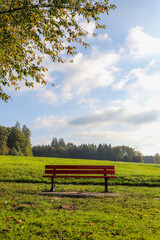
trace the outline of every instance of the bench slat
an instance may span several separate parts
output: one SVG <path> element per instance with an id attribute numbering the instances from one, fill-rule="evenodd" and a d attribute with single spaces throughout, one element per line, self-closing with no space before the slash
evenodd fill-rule
<path id="1" fill-rule="evenodd" d="M 103 170 L 99 169 L 101 170 L 45 170 L 45 174 L 57 174 L 55 175 L 60 174 L 115 174 L 115 171 L 113 170 Z"/>
<path id="2" fill-rule="evenodd" d="M 115 167 L 113 166 L 105 166 L 101 165 L 103 166 L 99 165 L 98 166 L 96 165 L 89 165 L 91 166 L 85 165 L 45 165 L 45 169 L 56 169 L 54 168 L 59 169 L 115 169 Z"/>
<path id="3" fill-rule="evenodd" d="M 43 177 L 59 178 L 117 178 L 117 177 L 112 175 L 102 176 L 96 176 L 98 175 L 92 176 L 94 175 L 90 176 L 86 176 L 80 175 L 82 176 L 78 175 L 54 175 L 56 176 L 52 175 L 43 175 Z"/>

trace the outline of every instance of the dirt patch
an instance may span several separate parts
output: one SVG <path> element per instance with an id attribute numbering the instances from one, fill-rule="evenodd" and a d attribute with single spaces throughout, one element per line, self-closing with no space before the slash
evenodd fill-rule
<path id="1" fill-rule="evenodd" d="M 60 209 L 70 210 L 74 210 L 78 208 L 78 206 L 74 205 L 62 205 L 61 204 Z"/>
<path id="2" fill-rule="evenodd" d="M 105 192 L 101 193 L 85 192 L 42 192 L 39 194 L 45 195 L 49 195 L 59 197 L 117 197 L 121 195 L 118 193 L 103 193 Z"/>
<path id="3" fill-rule="evenodd" d="M 15 210 L 21 210 L 27 208 L 31 208 L 29 207 L 33 208 L 37 206 L 37 204 L 31 203 L 21 203 L 19 204 L 13 203 L 12 207 L 14 211 Z"/>

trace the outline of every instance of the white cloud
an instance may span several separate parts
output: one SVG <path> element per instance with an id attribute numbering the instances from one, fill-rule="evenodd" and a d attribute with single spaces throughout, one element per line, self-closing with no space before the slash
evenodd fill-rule
<path id="1" fill-rule="evenodd" d="M 95 27 L 96 27 L 94 22 L 91 21 L 90 23 L 84 22 L 85 21 L 79 23 L 79 24 L 83 30 L 87 31 L 85 32 L 89 32 L 88 33 L 87 37 L 90 38 L 94 37 L 91 35 L 94 33 Z"/>
<path id="2" fill-rule="evenodd" d="M 115 141 L 115 139 L 118 139 L 119 142 L 123 140 L 127 138 L 128 134 L 126 136 L 126 133 L 124 132 L 120 134 L 120 132 L 118 131 L 109 131 L 102 130 L 98 130 L 94 131 L 85 131 L 77 132 L 76 135 L 80 137 L 88 139 L 89 138 L 93 138 L 93 137 L 97 139 L 98 137 L 100 142 L 101 139 L 112 141 L 110 140 Z"/>
<path id="3" fill-rule="evenodd" d="M 72 65 L 68 65 L 67 69 L 69 74 L 68 78 L 63 82 L 62 91 L 62 93 L 64 101 L 66 101 L 75 98 L 76 96 L 81 97 L 85 96 L 87 94 L 92 90 L 98 88 L 107 88 L 110 84 L 114 83 L 115 75 L 119 70 L 118 68 L 114 67 L 118 61 L 120 57 L 119 55 L 114 52 L 101 53 L 96 50 L 94 50 L 92 54 L 92 55 L 85 56 L 80 53 L 75 57 L 75 61 Z"/>
<path id="4" fill-rule="evenodd" d="M 105 34 L 103 34 L 97 35 L 97 39 L 100 41 L 107 41 L 105 40 L 111 41 L 111 39 L 106 32 Z"/>
<path id="5" fill-rule="evenodd" d="M 140 69 L 133 69 L 130 74 L 129 78 L 131 79 L 134 78 L 135 80 L 135 81 L 132 85 L 132 87 L 137 88 L 141 88 L 145 90 L 153 93 L 154 92 L 159 92 L 160 90 L 160 76 L 159 72 L 154 72 L 150 73 L 147 69 L 138 68 Z"/>
<path id="6" fill-rule="evenodd" d="M 57 93 L 56 94 L 55 89 L 53 86 L 53 89 L 49 90 L 48 90 L 45 88 L 39 90 L 36 95 L 36 100 L 38 97 L 38 102 L 41 103 L 46 103 L 51 104 L 58 103 L 59 101 L 59 97 Z"/>
<path id="7" fill-rule="evenodd" d="M 155 38 L 144 32 L 142 27 L 137 26 L 137 27 L 131 29 L 129 34 L 127 38 L 126 39 L 126 44 L 130 51 L 130 53 L 136 57 L 141 58 L 141 57 L 143 58 L 152 55 L 158 55 L 160 52 L 160 38 Z"/>
<path id="8" fill-rule="evenodd" d="M 76 101 L 80 103 L 84 102 L 86 100 L 85 98 L 93 89 L 102 88 L 106 88 L 114 82 L 116 74 L 120 72 L 120 69 L 116 65 L 120 59 L 120 55 L 113 51 L 101 52 L 95 47 L 93 47 L 91 53 L 88 55 L 84 55 L 81 53 L 77 54 L 74 58 L 74 63 L 68 63 L 70 62 L 64 64 L 54 63 L 48 58 L 45 58 L 45 62 L 44 62 L 48 69 L 48 71 L 46 74 L 46 80 L 50 82 L 55 83 L 55 87 L 48 89 L 48 86 L 40 87 L 37 91 L 36 97 L 36 101 L 51 104 L 55 103 L 56 105 L 62 104 L 70 100 L 77 98 Z M 95 98 L 91 99 L 87 100 L 90 102 L 97 101 Z M 62 78 L 59 74 L 63 74 Z"/>
<path id="9" fill-rule="evenodd" d="M 79 102 L 77 102 L 81 105 L 82 104 L 87 105 L 90 109 L 94 109 L 98 106 L 95 105 L 100 102 L 100 100 L 95 98 L 94 99 L 92 98 L 86 98 L 88 99 L 84 98 L 80 98 Z"/>
<path id="10" fill-rule="evenodd" d="M 141 109 L 136 111 L 129 107 L 127 108 L 124 106 L 120 107 L 110 107 L 96 111 L 93 112 L 87 115 L 79 117 L 69 122 L 70 125 L 73 126 L 101 126 L 115 125 L 116 124 L 123 126 L 140 126 L 151 123 L 159 121 L 159 114 L 160 110 L 151 110 L 145 111 Z"/>
<path id="11" fill-rule="evenodd" d="M 138 91 L 142 93 L 143 94 L 142 90 L 148 92 L 152 93 L 152 95 L 156 93 L 157 94 L 159 94 L 160 92 L 160 74 L 159 69 L 154 68 L 155 62 L 154 65 L 152 60 L 146 67 L 142 68 L 136 68 L 131 70 L 122 80 L 117 83 L 113 85 L 113 88 L 119 90 L 124 90 L 132 92 Z M 158 62 L 157 66 L 159 64 Z"/>
<path id="12" fill-rule="evenodd" d="M 34 120 L 34 124 L 32 125 L 32 129 L 36 129 L 51 128 L 58 130 L 56 129 L 64 127 L 67 125 L 66 117 L 61 118 L 61 119 L 57 116 L 50 115 L 48 116 L 44 115 L 43 117 L 38 117 Z"/>
<path id="13" fill-rule="evenodd" d="M 40 145 L 50 145 L 51 143 L 52 138 L 53 140 L 53 135 L 44 134 L 46 135 L 35 136 L 37 137 L 32 137 L 32 144 L 33 146 Z"/>
<path id="14" fill-rule="evenodd" d="M 135 138 L 135 144 L 133 145 L 138 147 L 136 148 L 143 152 L 143 154 L 153 154 L 153 155 L 157 152 L 159 152 L 160 147 L 159 138 L 160 120 L 159 122 L 155 122 L 149 125 L 144 125 L 140 128 L 142 129 L 138 129 L 132 132 L 131 139 L 132 142 Z"/>

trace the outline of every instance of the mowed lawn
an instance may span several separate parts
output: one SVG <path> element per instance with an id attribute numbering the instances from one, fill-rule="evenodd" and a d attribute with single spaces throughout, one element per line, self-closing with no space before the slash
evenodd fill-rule
<path id="1" fill-rule="evenodd" d="M 65 239 L 69 240 L 88 239 L 100 240 L 107 239 L 147 239 L 159 239 L 160 233 L 160 165 L 152 164 L 128 163 L 88 160 L 27 157 L 22 157 L 0 156 L 0 239 Z M 42 195 L 39 193 L 50 189 L 50 179 L 43 178 L 45 164 L 73 164 L 96 165 L 115 165 L 117 179 L 111 179 L 109 183 L 109 192 L 119 194 L 112 196 L 78 198 L 70 197 L 59 197 Z M 104 192 L 104 179 L 57 179 L 56 191 Z"/>

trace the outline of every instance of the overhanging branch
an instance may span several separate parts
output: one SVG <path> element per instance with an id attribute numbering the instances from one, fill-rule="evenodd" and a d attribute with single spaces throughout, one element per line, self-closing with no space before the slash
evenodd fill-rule
<path id="1" fill-rule="evenodd" d="M 46 4 L 35 4 L 37 5 L 32 5 L 19 7 L 11 9 L 11 8 L 7 10 L 1 11 L 0 10 L 0 15 L 13 12 L 18 11 L 24 10 L 28 9 L 29 10 L 33 8 L 61 8 L 74 9 L 69 6 L 60 5 Z"/>

